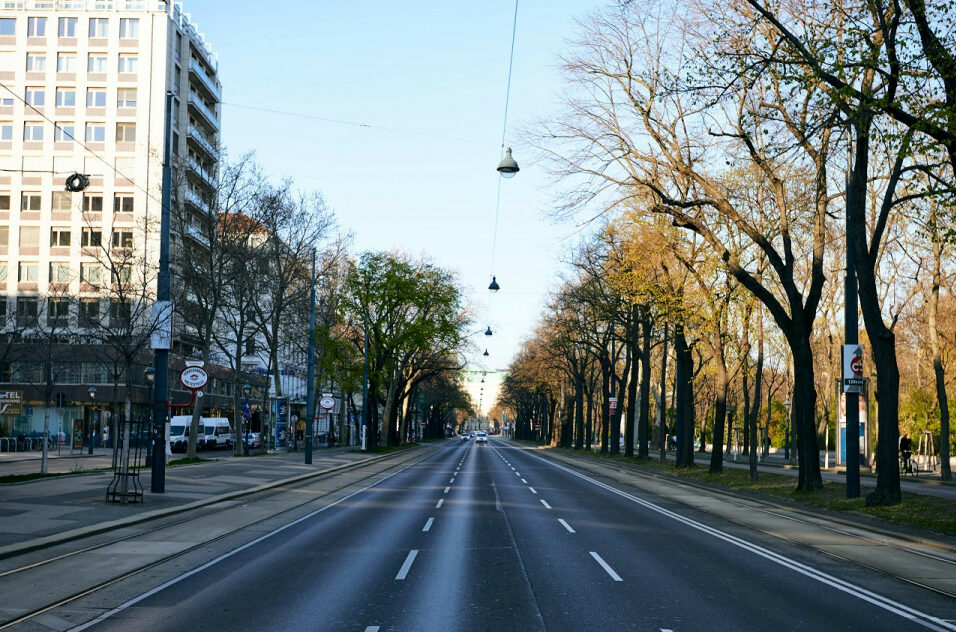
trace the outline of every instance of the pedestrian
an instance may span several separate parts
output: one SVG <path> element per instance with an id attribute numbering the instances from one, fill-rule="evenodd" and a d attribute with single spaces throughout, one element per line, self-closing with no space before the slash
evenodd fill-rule
<path id="1" fill-rule="evenodd" d="M 109 426 L 107 425 L 103 431 L 103 445 L 108 448 L 110 447 L 110 437 Z"/>

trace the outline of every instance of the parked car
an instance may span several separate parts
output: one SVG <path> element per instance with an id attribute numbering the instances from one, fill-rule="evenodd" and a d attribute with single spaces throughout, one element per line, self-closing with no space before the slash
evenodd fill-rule
<path id="1" fill-rule="evenodd" d="M 261 447 L 261 433 L 257 432 L 252 432 L 245 435 L 246 444 L 251 448 L 257 448 Z"/>

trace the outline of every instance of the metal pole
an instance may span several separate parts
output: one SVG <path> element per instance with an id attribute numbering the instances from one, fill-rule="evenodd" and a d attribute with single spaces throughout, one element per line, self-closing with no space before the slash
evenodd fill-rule
<path id="1" fill-rule="evenodd" d="M 166 92 L 162 183 L 159 269 L 157 279 L 157 287 L 156 302 L 161 305 L 171 300 L 170 280 L 170 213 L 172 177 L 171 172 L 171 146 L 172 140 L 171 123 L 173 96 L 172 90 Z M 165 493 L 165 420 L 167 415 L 169 348 L 156 348 L 154 352 L 155 384 L 153 407 L 154 440 L 151 468 L 151 492 L 156 493 Z M 170 315 L 168 311 L 162 310 L 163 317 Z M 159 326 L 166 327 L 165 317 Z"/>
<path id="2" fill-rule="evenodd" d="M 859 395 L 855 392 L 847 392 L 846 398 L 846 498 L 855 498 L 860 496 L 859 429 Z M 846 268 L 845 291 L 845 345 L 858 344 L 858 293 L 854 259 L 851 252 L 850 223 L 849 211 L 846 215 Z M 854 178 L 850 162 L 852 153 L 848 154 L 847 207 L 851 207 L 850 197 L 855 195 L 857 187 L 850 183 Z"/>
<path id="3" fill-rule="evenodd" d="M 315 360 L 315 251 L 314 248 L 312 252 L 309 325 L 308 334 L 306 414 L 307 426 L 305 434 L 305 464 L 312 464 L 312 435 L 314 427 Z"/>
<path id="4" fill-rule="evenodd" d="M 364 311 L 364 336 L 363 359 L 363 398 L 362 423 L 365 430 L 365 439 L 362 447 L 363 451 L 368 449 L 370 437 L 370 422 L 368 410 L 368 372 L 369 368 L 368 353 L 369 340 L 368 333 L 368 311 L 366 307 Z"/>

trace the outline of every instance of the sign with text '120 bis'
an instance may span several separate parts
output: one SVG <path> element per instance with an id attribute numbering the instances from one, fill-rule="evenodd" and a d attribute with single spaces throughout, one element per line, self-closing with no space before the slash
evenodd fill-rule
<path id="1" fill-rule="evenodd" d="M 862 346 L 857 344 L 848 344 L 842 346 L 843 371 L 842 374 L 842 391 L 845 393 L 862 393 L 864 384 L 863 371 L 863 353 Z"/>

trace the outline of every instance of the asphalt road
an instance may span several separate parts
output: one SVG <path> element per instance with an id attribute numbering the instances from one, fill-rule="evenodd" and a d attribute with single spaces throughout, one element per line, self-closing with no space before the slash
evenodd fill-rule
<path id="1" fill-rule="evenodd" d="M 281 530 L 264 530 L 257 542 L 232 550 L 200 570 L 185 570 L 159 588 L 140 595 L 126 588 L 98 597 L 104 613 L 92 630 L 322 630 L 372 632 L 419 630 L 587 631 L 592 630 L 700 631 L 705 630 L 955 630 L 956 606 L 949 600 L 885 576 L 698 512 L 668 499 L 638 495 L 543 460 L 532 453 L 494 440 L 489 445 L 455 444 Z"/>

